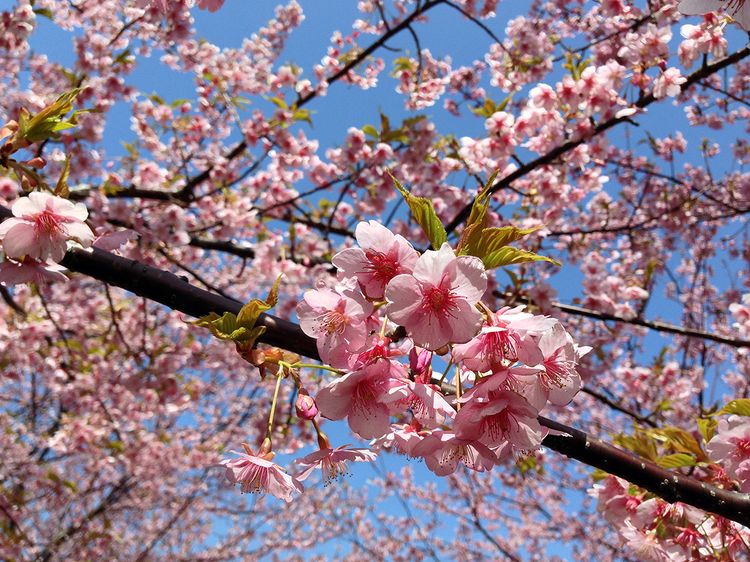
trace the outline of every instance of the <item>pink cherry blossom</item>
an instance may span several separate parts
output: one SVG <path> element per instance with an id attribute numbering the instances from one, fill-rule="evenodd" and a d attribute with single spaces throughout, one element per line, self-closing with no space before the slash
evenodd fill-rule
<path id="1" fill-rule="evenodd" d="M 629 494 L 629 483 L 621 478 L 609 475 L 589 489 L 588 494 L 597 499 L 598 504 L 597 508 L 611 524 L 618 526 L 622 525 L 625 519 L 629 518 L 633 514 L 642 501 L 639 497 Z"/>
<path id="2" fill-rule="evenodd" d="M 436 385 L 420 383 L 405 379 L 402 384 L 395 386 L 389 390 L 389 397 L 382 399 L 386 403 L 391 403 L 403 410 L 408 408 L 416 419 L 424 426 L 428 428 L 435 428 L 442 425 L 455 416 L 455 411 L 442 394 Z"/>
<path id="3" fill-rule="evenodd" d="M 639 560 L 646 562 L 672 562 L 683 559 L 679 557 L 676 558 L 667 550 L 658 538 L 655 530 L 651 531 L 644 531 L 627 524 L 620 531 L 627 542 L 627 546 L 637 555 Z M 675 545 L 672 550 L 676 550 L 679 548 Z"/>
<path id="4" fill-rule="evenodd" d="M 537 418 L 538 412 L 523 396 L 513 391 L 493 388 L 497 385 L 492 381 L 487 381 L 482 389 L 486 394 L 479 392 L 476 387 L 462 398 L 463 404 L 456 417 L 454 426 L 456 434 L 459 438 L 478 441 L 490 447 L 498 447 L 508 442 L 520 449 L 529 450 L 540 446 L 544 434 Z M 492 375 L 489 379 L 497 378 L 497 375 Z"/>
<path id="5" fill-rule="evenodd" d="M 513 382 L 517 385 L 516 390 L 538 409 L 542 409 L 547 401 L 557 405 L 564 405 L 569 403 L 582 386 L 581 378 L 576 369 L 579 356 L 572 340 L 560 323 L 555 321 L 552 329 L 544 332 L 538 340 L 538 348 L 542 354 L 542 359 L 535 369 L 511 375 Z"/>
<path id="6" fill-rule="evenodd" d="M 355 277 L 359 283 L 363 292 L 368 298 L 378 300 L 383 298 L 385 286 L 395 275 L 411 273 L 419 257 L 418 253 L 402 236 L 394 234 L 384 226 L 373 220 L 366 222 L 361 222 L 356 226 L 355 234 L 360 248 L 348 248 L 333 256 L 332 263 L 338 268 L 340 277 Z"/>
<path id="7" fill-rule="evenodd" d="M 462 464 L 471 469 L 479 472 L 490 471 L 496 462 L 496 455 L 485 445 L 477 441 L 458 438 L 452 431 L 434 431 L 412 449 L 412 455 L 424 458 L 428 468 L 437 475 L 444 476 L 451 474 Z"/>
<path id="8" fill-rule="evenodd" d="M 413 451 L 414 447 L 422 441 L 426 436 L 430 434 L 430 430 L 424 430 L 418 421 L 415 419 L 408 424 L 391 424 L 390 432 L 372 440 L 370 446 L 377 449 L 383 448 L 388 449 L 393 448 L 400 453 L 409 457 L 414 457 Z"/>
<path id="9" fill-rule="evenodd" d="M 197 4 L 200 9 L 206 9 L 211 12 L 215 12 L 219 10 L 222 6 L 225 0 L 198 0 Z"/>
<path id="10" fill-rule="evenodd" d="M 427 251 L 418 259 L 412 274 L 404 274 L 394 277 L 386 288 L 385 295 L 389 303 L 385 310 L 390 319 L 405 327 L 416 345 L 435 351 L 449 343 L 463 343 L 469 341 L 479 330 L 483 317 L 475 306 L 486 290 L 487 278 L 482 262 L 477 257 L 465 256 L 456 257 L 447 242 L 437 251 Z"/>
<path id="11" fill-rule="evenodd" d="M 377 455 L 368 449 L 356 448 L 350 448 L 348 444 L 334 449 L 327 447 L 323 448 L 295 461 L 304 469 L 295 477 L 301 481 L 307 479 L 314 470 L 320 468 L 323 474 L 323 480 L 327 485 L 334 480 L 344 476 L 348 473 L 347 462 L 369 462 L 375 460 Z"/>
<path id="12" fill-rule="evenodd" d="M 746 492 L 750 491 L 750 418 L 733 415 L 726 419 L 720 419 L 716 435 L 707 443 L 707 450 L 710 457 L 724 466 L 728 473 L 740 480 L 742 490 Z"/>
<path id="13" fill-rule="evenodd" d="M 92 244 L 95 247 L 105 251 L 115 251 L 128 242 L 137 238 L 138 234 L 132 230 L 127 229 L 114 231 L 105 231 L 100 227 L 97 231 L 97 235 Z"/>
<path id="14" fill-rule="evenodd" d="M 535 365 L 543 359 L 534 340 L 528 336 L 548 330 L 556 323 L 555 319 L 533 315 L 523 311 L 523 305 L 514 308 L 504 307 L 489 316 L 479 334 L 468 342 L 454 346 L 452 354 L 455 361 L 460 362 L 468 369 L 481 373 L 501 369 L 518 360 L 528 365 Z"/>
<path id="15" fill-rule="evenodd" d="M 89 247 L 94 240 L 94 233 L 84 222 L 88 216 L 87 208 L 81 203 L 74 204 L 65 199 L 41 192 L 32 192 L 29 196 L 18 199 L 12 206 L 13 217 L 0 224 L 0 236 L 3 240 L 3 249 L 8 257 L 19 258 L 26 256 L 43 261 L 51 260 L 57 262 L 62 260 L 67 249 L 67 241 L 77 241 L 84 247 Z"/>
<path id="16" fill-rule="evenodd" d="M 317 393 L 316 400 L 322 416 L 334 420 L 348 418 L 349 427 L 361 437 L 367 439 L 379 437 L 388 432 L 390 415 L 394 408 L 386 402 L 389 390 L 394 386 L 402 385 L 407 376 L 400 364 L 387 360 L 380 360 L 369 364 L 334 381 Z M 400 374 L 399 379 L 393 376 L 394 370 Z"/>
<path id="17" fill-rule="evenodd" d="M 295 404 L 295 412 L 300 419 L 311 420 L 315 418 L 319 411 L 315 401 L 303 387 L 299 392 Z"/>
<path id="18" fill-rule="evenodd" d="M 29 257 L 25 257 L 22 261 L 7 260 L 7 261 L 0 263 L 0 282 L 7 286 L 32 282 L 38 285 L 43 285 L 48 282 L 59 281 L 67 281 L 67 277 L 63 272 L 65 268 L 57 264 L 39 261 Z"/>
<path id="19" fill-rule="evenodd" d="M 365 321 L 372 310 L 372 305 L 364 299 L 358 291 L 343 289 L 339 292 L 326 288 L 305 291 L 303 302 L 298 303 L 297 310 L 301 327 L 305 334 L 317 339 L 317 346 L 322 360 L 332 366 L 346 368 L 354 359 L 355 354 L 362 350 L 367 338 L 367 328 Z"/>
<path id="20" fill-rule="evenodd" d="M 295 478 L 286 473 L 281 467 L 271 461 L 272 453 L 257 456 L 245 445 L 245 453 L 230 451 L 240 457 L 235 459 L 225 459 L 220 463 L 226 467 L 226 478 L 232 482 L 240 484 L 242 493 L 269 493 L 280 499 L 290 503 L 295 492 L 301 493 L 304 489 L 301 483 Z"/>
<path id="21" fill-rule="evenodd" d="M 666 96 L 674 97 L 680 94 L 681 90 L 680 85 L 686 82 L 687 79 L 680 73 L 680 70 L 674 67 L 669 67 L 655 79 L 652 92 L 655 98 L 662 98 Z"/>

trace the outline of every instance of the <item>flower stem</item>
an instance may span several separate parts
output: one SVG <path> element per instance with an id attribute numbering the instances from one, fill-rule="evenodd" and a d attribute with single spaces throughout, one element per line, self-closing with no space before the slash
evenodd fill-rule
<path id="1" fill-rule="evenodd" d="M 334 368 L 327 365 L 315 364 L 301 363 L 297 362 L 289 366 L 295 368 L 307 368 L 324 370 L 336 373 L 337 374 L 341 374 L 344 372 L 339 369 Z"/>
<path id="2" fill-rule="evenodd" d="M 283 376 L 283 370 L 280 370 L 277 375 L 277 379 L 274 393 L 268 422 L 267 433 L 267 437 L 270 441 L 272 433 L 274 416 L 280 387 Z"/>

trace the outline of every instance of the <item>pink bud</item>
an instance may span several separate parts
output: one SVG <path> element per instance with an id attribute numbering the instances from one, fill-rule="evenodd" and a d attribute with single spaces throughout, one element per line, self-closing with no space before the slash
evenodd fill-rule
<path id="1" fill-rule="evenodd" d="M 429 383 L 431 378 L 432 370 L 431 368 L 432 352 L 428 350 L 424 349 L 417 351 L 417 347 L 413 347 L 410 351 L 409 356 L 409 362 L 410 368 L 417 382 Z"/>
<path id="2" fill-rule="evenodd" d="M 314 399 L 309 395 L 305 389 L 300 389 L 295 405 L 296 413 L 300 419 L 313 420 L 318 413 L 318 408 Z"/>

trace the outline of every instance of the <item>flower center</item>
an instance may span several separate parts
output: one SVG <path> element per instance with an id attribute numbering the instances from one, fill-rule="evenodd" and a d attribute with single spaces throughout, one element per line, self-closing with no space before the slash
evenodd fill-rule
<path id="1" fill-rule="evenodd" d="M 423 293 L 423 299 L 422 306 L 427 309 L 435 313 L 448 311 L 450 309 L 455 307 L 454 301 L 454 297 L 450 290 L 442 287 L 431 287 Z"/>
<path id="2" fill-rule="evenodd" d="M 750 457 L 750 438 L 745 438 L 739 439 L 736 443 L 737 450 L 740 457 L 745 458 Z"/>
<path id="3" fill-rule="evenodd" d="M 518 341 L 508 330 L 495 331 L 484 333 L 485 343 L 482 352 L 485 360 L 492 366 L 498 366 L 502 364 L 504 360 L 512 361 L 516 361 L 518 357 Z"/>
<path id="4" fill-rule="evenodd" d="M 372 250 L 366 250 L 365 254 L 370 263 L 367 268 L 379 279 L 383 280 L 385 282 L 390 281 L 398 272 L 398 266 L 394 259 L 381 252 Z"/>
<path id="5" fill-rule="evenodd" d="M 543 384 L 548 388 L 556 387 L 561 388 L 565 386 L 565 382 L 568 376 L 575 368 L 575 362 L 562 357 L 563 353 L 563 347 L 555 351 L 551 357 L 547 358 L 544 362 L 545 370 L 540 374 L 540 378 Z"/>
<path id="6" fill-rule="evenodd" d="M 34 228 L 39 233 L 53 234 L 60 230 L 60 226 L 61 221 L 59 216 L 49 211 L 43 211 L 34 217 Z"/>
<path id="7" fill-rule="evenodd" d="M 344 330 L 347 323 L 347 319 L 345 315 L 338 311 L 330 311 L 325 313 L 321 319 L 321 323 L 324 329 L 329 335 L 335 333 L 342 333 Z"/>

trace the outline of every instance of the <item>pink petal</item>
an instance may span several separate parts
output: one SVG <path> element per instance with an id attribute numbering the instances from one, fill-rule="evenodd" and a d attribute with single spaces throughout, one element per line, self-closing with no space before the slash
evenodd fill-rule
<path id="1" fill-rule="evenodd" d="M 53 196 L 40 192 L 32 192 L 29 196 L 20 198 L 13 204 L 12 209 L 13 214 L 17 217 L 20 217 L 37 214 L 45 210 L 48 199 Z"/>
<path id="2" fill-rule="evenodd" d="M 472 304 L 480 301 L 486 290 L 487 286 L 487 275 L 484 267 L 482 261 L 478 258 L 471 256 L 459 256 L 455 261 L 448 271 L 452 278 L 451 286 L 452 292 L 465 298 Z"/>
<path id="3" fill-rule="evenodd" d="M 448 265 L 456 259 L 454 252 L 446 242 L 438 251 L 428 250 L 421 256 L 415 265 L 413 275 L 420 281 L 434 285 L 439 285 L 442 279 L 443 274 Z"/>
<path id="4" fill-rule="evenodd" d="M 362 221 L 356 226 L 355 235 L 359 246 L 364 249 L 373 249 L 384 253 L 388 251 L 394 239 L 394 234 L 386 227 L 374 220 L 366 222 Z"/>
<path id="5" fill-rule="evenodd" d="M 20 258 L 25 255 L 36 258 L 40 257 L 40 243 L 33 225 L 27 222 L 19 222 L 10 228 L 3 239 L 3 248 L 7 256 L 13 258 Z"/>
<path id="6" fill-rule="evenodd" d="M 74 239 L 80 243 L 85 248 L 90 247 L 93 241 L 95 236 L 91 229 L 84 222 L 70 222 L 62 225 L 67 234 L 70 239 Z"/>

